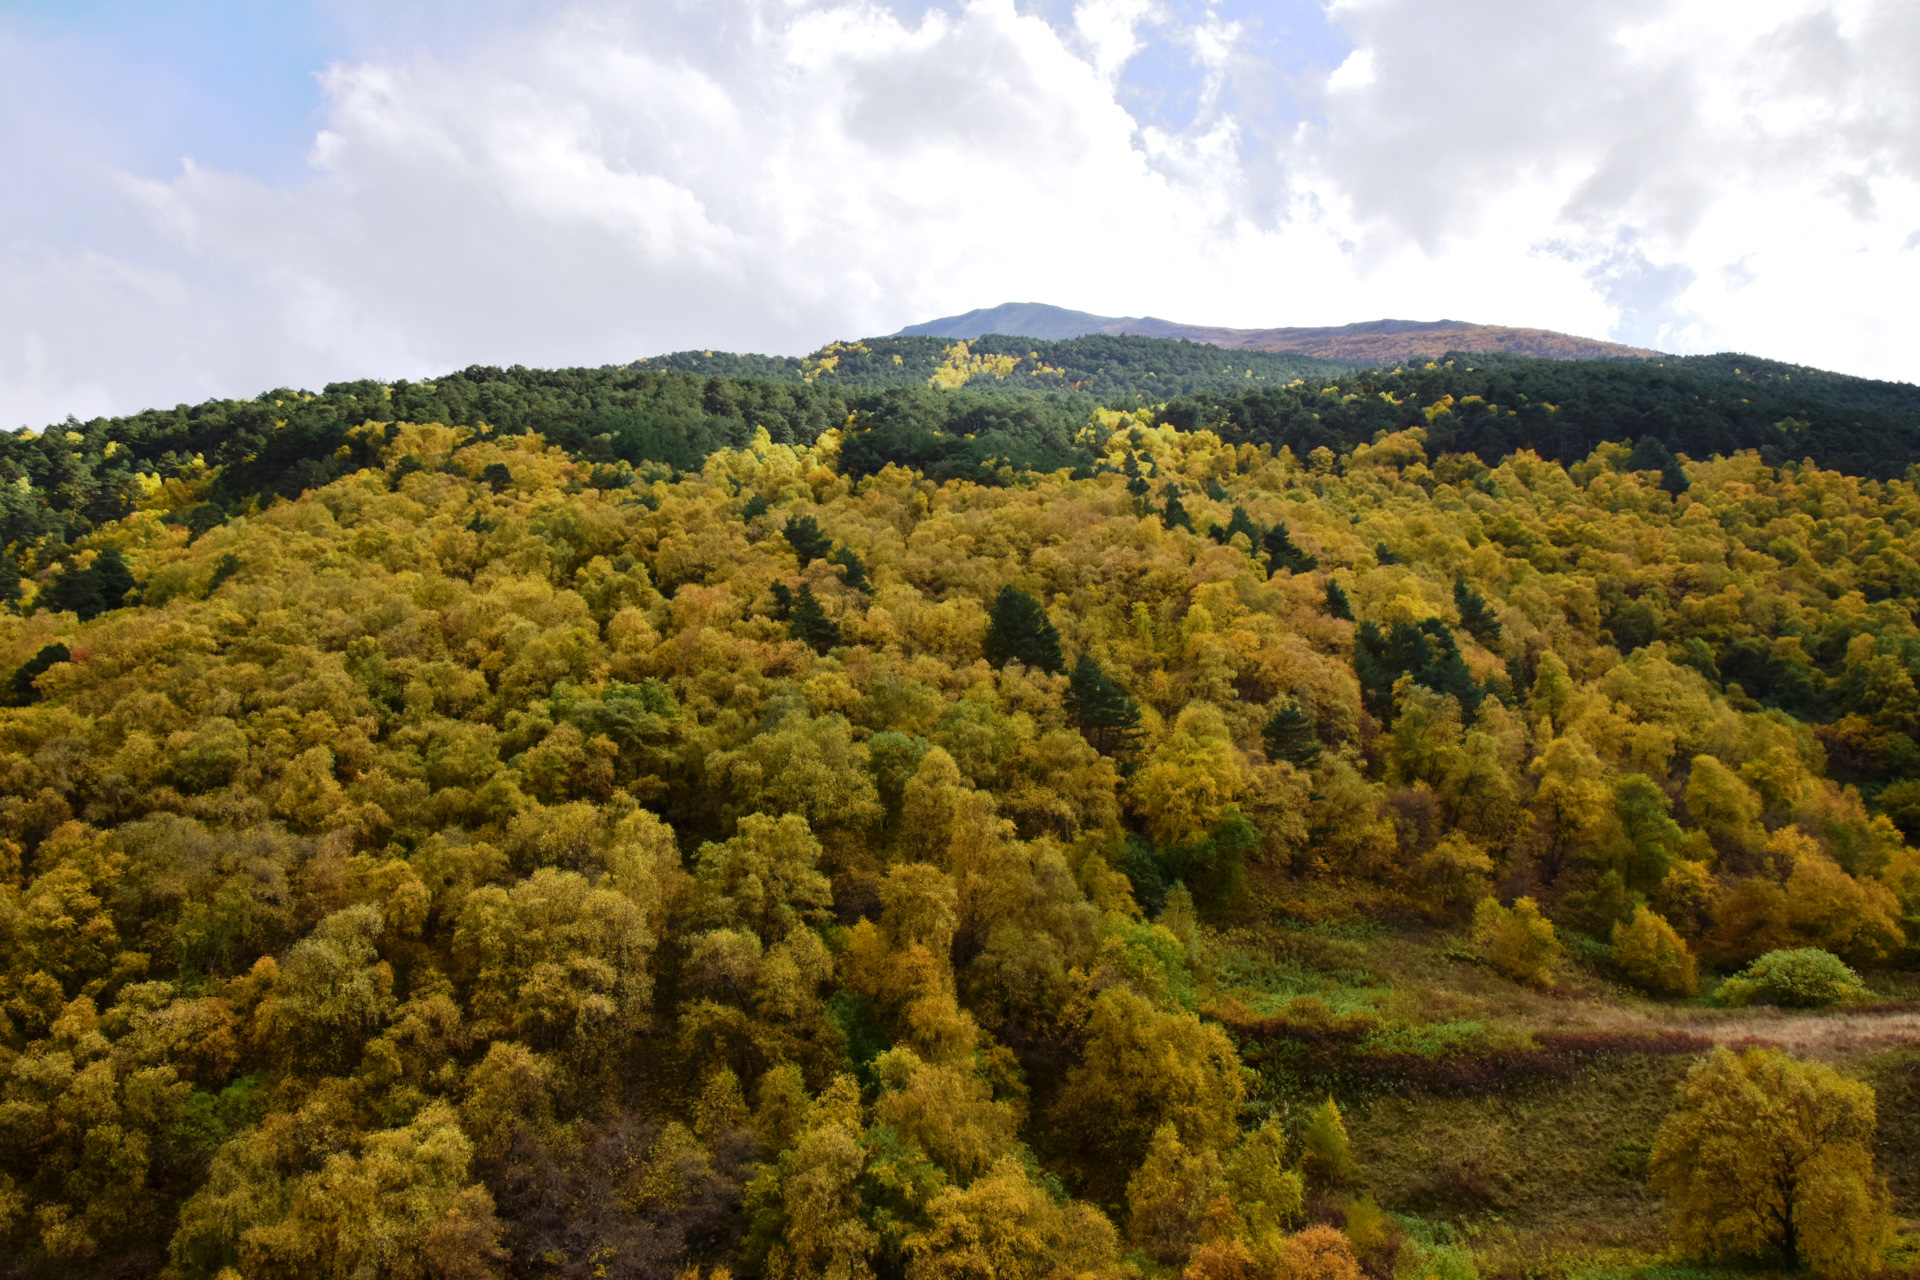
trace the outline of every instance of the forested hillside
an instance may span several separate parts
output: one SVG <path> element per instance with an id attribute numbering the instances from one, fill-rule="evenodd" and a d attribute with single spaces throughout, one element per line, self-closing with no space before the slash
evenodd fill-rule
<path id="1" fill-rule="evenodd" d="M 1658 1263 L 1869 1275 L 1914 1256 L 1901 1224 L 1920 1196 L 1920 1068 L 1911 1052 L 1920 901 L 1920 493 L 1911 479 L 1914 390 L 1741 361 L 1587 365 L 1475 360 L 1105 409 L 1091 392 L 978 391 L 980 350 L 940 348 L 945 382 L 864 388 L 822 361 L 788 381 L 655 370 L 474 370 L 430 384 L 358 384 L 2 437 L 11 602 L 0 631 L 0 1274 L 41 1277 L 1158 1277 L 1313 1280 L 1632 1275 Z"/>

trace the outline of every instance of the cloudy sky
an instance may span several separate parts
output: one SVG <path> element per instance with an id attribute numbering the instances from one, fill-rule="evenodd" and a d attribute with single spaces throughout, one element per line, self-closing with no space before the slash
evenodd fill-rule
<path id="1" fill-rule="evenodd" d="M 572 4 L 477 0 L 0 0 L 0 428 L 354 376 L 417 377 L 471 363 L 598 364 L 687 347 L 789 352 L 1006 300 L 1237 326 L 1335 324 L 1391 316 L 1547 327 L 1685 352 L 1734 349 L 1903 381 L 1920 379 L 1920 11 L 1911 0 L 655 0 Z"/>

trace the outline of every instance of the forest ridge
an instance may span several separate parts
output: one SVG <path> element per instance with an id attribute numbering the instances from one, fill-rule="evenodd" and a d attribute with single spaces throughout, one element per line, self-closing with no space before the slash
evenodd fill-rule
<path id="1" fill-rule="evenodd" d="M 0 1273 L 23 1276 L 1112 1277 L 1434 1280 L 1769 1265 L 1851 1277 L 1907 1267 L 1920 1173 L 1920 1072 L 1909 1049 L 1920 876 L 1920 516 L 1913 388 L 1728 357 L 1579 363 L 1476 356 L 1371 370 L 1136 337 L 1040 344 L 867 339 L 793 362 L 696 352 L 603 370 L 470 369 L 429 383 L 345 384 L 0 436 L 0 673 Z"/>

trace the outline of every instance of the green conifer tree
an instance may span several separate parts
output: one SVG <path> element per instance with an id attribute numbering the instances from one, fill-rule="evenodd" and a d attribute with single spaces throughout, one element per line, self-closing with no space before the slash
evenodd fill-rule
<path id="1" fill-rule="evenodd" d="M 1322 749 L 1316 737 L 1314 723 L 1297 704 L 1289 704 L 1275 712 L 1263 726 L 1262 735 L 1269 758 L 1304 767 L 1320 754 Z"/>
<path id="2" fill-rule="evenodd" d="M 1065 699 L 1066 708 L 1080 726 L 1091 733 L 1095 747 L 1102 752 L 1129 747 L 1139 731 L 1140 713 L 1138 705 L 1126 692 L 1106 676 L 1092 656 L 1082 654 L 1072 673 Z"/>
<path id="3" fill-rule="evenodd" d="M 1317 558 L 1306 553 L 1292 541 L 1287 525 L 1283 521 L 1267 532 L 1261 540 L 1261 545 L 1268 552 L 1270 576 L 1283 568 L 1295 573 L 1309 572 L 1317 566 Z"/>
<path id="4" fill-rule="evenodd" d="M 1454 598 L 1460 617 L 1461 627 L 1483 644 L 1490 647 L 1498 641 L 1502 632 L 1502 625 L 1492 611 L 1486 599 L 1473 589 L 1464 577 L 1458 577 L 1454 587 Z"/>
<path id="5" fill-rule="evenodd" d="M 864 562 L 860 556 L 849 547 L 841 546 L 826 556 L 828 562 L 843 568 L 843 582 L 850 588 L 864 592 L 870 592 L 871 586 L 866 574 Z"/>
<path id="6" fill-rule="evenodd" d="M 1229 543 L 1235 533 L 1244 533 L 1252 544 L 1258 545 L 1261 539 L 1257 528 L 1243 508 L 1237 505 L 1232 508 L 1229 522 L 1224 526 L 1215 526 L 1212 532 L 1215 541 L 1224 544 Z"/>
<path id="7" fill-rule="evenodd" d="M 789 520 L 783 529 L 784 536 L 795 552 L 803 569 L 814 560 L 826 557 L 831 546 L 831 540 L 821 529 L 816 519 L 810 515 L 800 515 Z"/>
<path id="8" fill-rule="evenodd" d="M 1355 619 L 1348 597 L 1336 579 L 1329 578 L 1326 585 L 1325 597 L 1328 614 L 1333 618 L 1351 621 Z"/>
<path id="9" fill-rule="evenodd" d="M 1028 667 L 1056 674 L 1064 667 L 1057 630 L 1038 601 L 1010 584 L 1002 588 L 992 607 L 983 647 L 987 660 L 996 667 L 1004 667 L 1007 662 L 1018 660 Z"/>
<path id="10" fill-rule="evenodd" d="M 803 640 L 819 654 L 824 655 L 841 641 L 841 627 L 826 617 L 809 584 L 803 581 L 791 607 L 791 633 L 795 638 Z"/>

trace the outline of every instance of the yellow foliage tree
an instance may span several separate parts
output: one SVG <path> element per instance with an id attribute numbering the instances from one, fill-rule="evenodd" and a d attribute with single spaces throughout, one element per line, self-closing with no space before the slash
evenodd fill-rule
<path id="1" fill-rule="evenodd" d="M 1709 1260 L 1745 1260 L 1806 1267 L 1822 1277 L 1861 1277 L 1878 1269 L 1880 1250 L 1892 1232 L 1885 1188 L 1874 1172 L 1875 1100 L 1872 1089 L 1821 1064 L 1799 1062 L 1775 1050 L 1753 1049 L 1737 1055 L 1722 1047 L 1692 1069 L 1655 1141 L 1650 1164 L 1651 1182 L 1668 1197 L 1675 1245 L 1685 1254 Z"/>
<path id="2" fill-rule="evenodd" d="M 1154 1134 L 1146 1157 L 1127 1185 L 1129 1238 L 1159 1262 L 1171 1265 L 1183 1262 L 1199 1237 L 1220 1171 L 1219 1159 L 1210 1150 L 1191 1151 L 1181 1142 L 1176 1128 L 1171 1123 L 1162 1125 Z"/>
<path id="3" fill-rule="evenodd" d="M 1615 923 L 1612 933 L 1613 960 L 1631 983 L 1654 994 L 1678 996 L 1692 995 L 1697 988 L 1696 962 L 1686 943 L 1663 918 L 1642 905 L 1637 906 L 1630 922 Z"/>
<path id="4" fill-rule="evenodd" d="M 1552 967 L 1562 951 L 1551 922 L 1542 915 L 1533 899 L 1526 897 L 1518 898 L 1511 908 L 1502 907 L 1496 898 L 1486 897 L 1475 906 L 1472 945 L 1476 954 L 1497 971 L 1516 981 L 1539 987 L 1553 986 Z"/>
<path id="5" fill-rule="evenodd" d="M 1182 710 L 1171 732 L 1131 781 L 1129 795 L 1155 841 L 1170 844 L 1201 836 L 1218 821 L 1224 809 L 1238 798 L 1245 783 L 1245 764 L 1221 711 L 1210 703 L 1196 702 Z"/>

